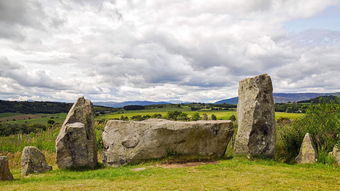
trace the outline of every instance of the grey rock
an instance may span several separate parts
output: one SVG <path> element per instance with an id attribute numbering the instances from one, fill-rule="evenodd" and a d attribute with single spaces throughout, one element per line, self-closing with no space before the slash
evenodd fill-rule
<path id="1" fill-rule="evenodd" d="M 187 158 L 194 159 L 210 159 L 224 156 L 228 144 L 233 134 L 233 127 L 232 122 L 224 120 L 216 121 L 202 121 L 188 122 L 172 121 L 161 119 L 151 119 L 143 121 L 128 121 L 112 120 L 108 121 L 105 128 L 102 136 L 105 150 L 103 153 L 103 163 L 107 166 L 117 166 L 129 163 L 133 163 L 151 159 L 157 159 L 169 156 L 177 157 L 179 160 Z"/>
<path id="2" fill-rule="evenodd" d="M 307 134 L 305 135 L 302 143 L 300 149 L 298 156 L 296 158 L 297 163 L 302 164 L 308 164 L 315 163 L 317 160 L 317 152 L 313 142 L 313 140 L 309 133 L 305 133 Z"/>
<path id="3" fill-rule="evenodd" d="M 8 163 L 8 160 L 6 156 L 0 156 L 0 181 L 9 180 L 13 180 L 13 176 L 10 171 Z"/>
<path id="4" fill-rule="evenodd" d="M 273 91 L 272 82 L 270 76 L 265 74 L 241 80 L 239 84 L 238 96 L 239 98 L 237 107 L 238 123 L 238 129 L 234 147 L 234 151 L 236 155 L 245 155 L 251 158 L 254 157 L 273 157 L 275 146 L 275 114 L 273 97 L 272 93 Z"/>
<path id="5" fill-rule="evenodd" d="M 26 176 L 33 173 L 39 173 L 46 172 L 52 170 L 52 167 L 47 164 L 44 154 L 37 148 L 33 146 L 27 146 L 23 149 L 21 159 L 22 170 L 21 172 L 23 176 Z"/>
<path id="6" fill-rule="evenodd" d="M 335 160 L 336 164 L 340 166 L 340 149 L 338 145 L 335 145 L 332 152 L 330 152 L 331 156 L 333 156 Z"/>
<path id="7" fill-rule="evenodd" d="M 95 168 L 97 164 L 97 158 L 96 139 L 94 127 L 94 118 L 93 107 L 91 101 L 87 100 L 83 97 L 80 97 L 70 110 L 63 124 L 59 134 L 56 140 L 56 152 L 57 164 L 60 169 L 85 168 Z"/>

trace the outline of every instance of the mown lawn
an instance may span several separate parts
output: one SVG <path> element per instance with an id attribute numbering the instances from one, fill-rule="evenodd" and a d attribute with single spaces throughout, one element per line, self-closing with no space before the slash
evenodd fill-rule
<path id="1" fill-rule="evenodd" d="M 336 167 L 319 164 L 311 165 L 291 165 L 265 160 L 250 161 L 244 158 L 222 159 L 216 164 L 209 164 L 198 166 L 174 168 L 165 168 L 158 166 L 159 162 L 151 162 L 138 165 L 133 165 L 116 168 L 103 168 L 95 170 L 83 171 L 70 171 L 54 170 L 48 173 L 33 175 L 24 178 L 20 176 L 19 169 L 12 170 L 16 181 L 0 182 L 0 190 L 30 190 L 34 191 L 43 190 L 79 190 L 83 191 L 90 190 L 168 190 L 236 190 L 285 191 L 287 190 L 336 191 L 340 190 L 340 168 Z M 133 171 L 132 169 L 145 167 L 145 170 L 140 171 Z"/>

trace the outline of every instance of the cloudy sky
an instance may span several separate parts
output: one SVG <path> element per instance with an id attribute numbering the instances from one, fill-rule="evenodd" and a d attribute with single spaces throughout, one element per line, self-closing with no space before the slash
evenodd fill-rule
<path id="1" fill-rule="evenodd" d="M 173 100 L 209 102 L 237 96 L 238 80 L 263 73 L 271 74 L 274 86 L 274 92 L 340 92 L 340 0 L 193 0 L 104 0 L 100 1 L 80 0 L 0 0 L 0 99 L 11 100 L 37 100 L 74 101 L 77 96 L 84 95 L 94 101 L 115 101 L 138 100 L 165 101 Z"/>

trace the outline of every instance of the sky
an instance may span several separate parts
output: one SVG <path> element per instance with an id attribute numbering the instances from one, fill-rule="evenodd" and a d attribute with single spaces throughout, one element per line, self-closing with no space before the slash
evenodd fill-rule
<path id="1" fill-rule="evenodd" d="M 126 101 L 130 100 L 212 102 L 237 96 L 238 83 L 241 79 L 265 73 L 272 77 L 274 92 L 280 93 L 299 92 L 340 92 L 340 0 L 211 0 L 207 1 L 197 0 L 106 0 L 99 1 L 79 0 L 0 0 L 0 100 L 11 100 L 73 101 L 81 95 L 94 101 Z"/>

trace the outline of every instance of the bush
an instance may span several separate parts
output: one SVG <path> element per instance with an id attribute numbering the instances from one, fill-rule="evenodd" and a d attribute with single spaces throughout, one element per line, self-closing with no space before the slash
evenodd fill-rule
<path id="1" fill-rule="evenodd" d="M 5 123 L 1 123 L 0 126 L 0 136 L 7 136 L 17 134 L 27 134 L 34 133 L 47 130 L 47 128 L 45 125 L 39 124 L 27 125 L 29 124 L 19 124 Z"/>
<path id="2" fill-rule="evenodd" d="M 120 118 L 120 120 L 123 120 L 126 121 L 130 119 L 126 116 L 123 116 L 123 114 Z"/>
<path id="3" fill-rule="evenodd" d="M 189 118 L 187 113 L 185 113 L 181 112 L 177 118 L 177 120 L 186 121 L 190 120 L 190 118 Z"/>
<path id="4" fill-rule="evenodd" d="M 162 118 L 162 115 L 160 114 L 154 114 L 150 117 L 153 118 L 160 118 L 158 119 Z"/>
<path id="5" fill-rule="evenodd" d="M 198 112 L 195 112 L 192 116 L 192 121 L 196 121 L 201 119 L 201 118 Z"/>
<path id="6" fill-rule="evenodd" d="M 321 104 L 317 105 L 311 105 L 308 109 L 305 116 L 302 118 L 293 122 L 289 125 L 278 126 L 277 131 L 277 153 L 276 155 L 277 159 L 282 160 L 286 162 L 294 162 L 295 157 L 297 156 L 304 137 L 306 133 L 310 133 L 314 138 L 315 142 L 319 155 L 319 161 L 324 163 L 328 161 L 325 153 L 332 151 L 334 145 L 340 142 L 338 135 L 340 131 L 340 105 L 332 104 Z"/>
<path id="7" fill-rule="evenodd" d="M 231 115 L 229 118 L 229 120 L 234 121 L 232 122 L 236 121 L 236 116 L 235 115 Z"/>
<path id="8" fill-rule="evenodd" d="M 212 120 L 217 120 L 217 119 L 216 115 L 212 114 L 211 117 Z"/>
<path id="9" fill-rule="evenodd" d="M 49 119 L 47 123 L 51 125 L 55 124 L 55 121 L 53 119 Z"/>
<path id="10" fill-rule="evenodd" d="M 204 120 L 208 120 L 208 115 L 205 113 L 203 113 L 203 115 L 202 119 Z"/>

